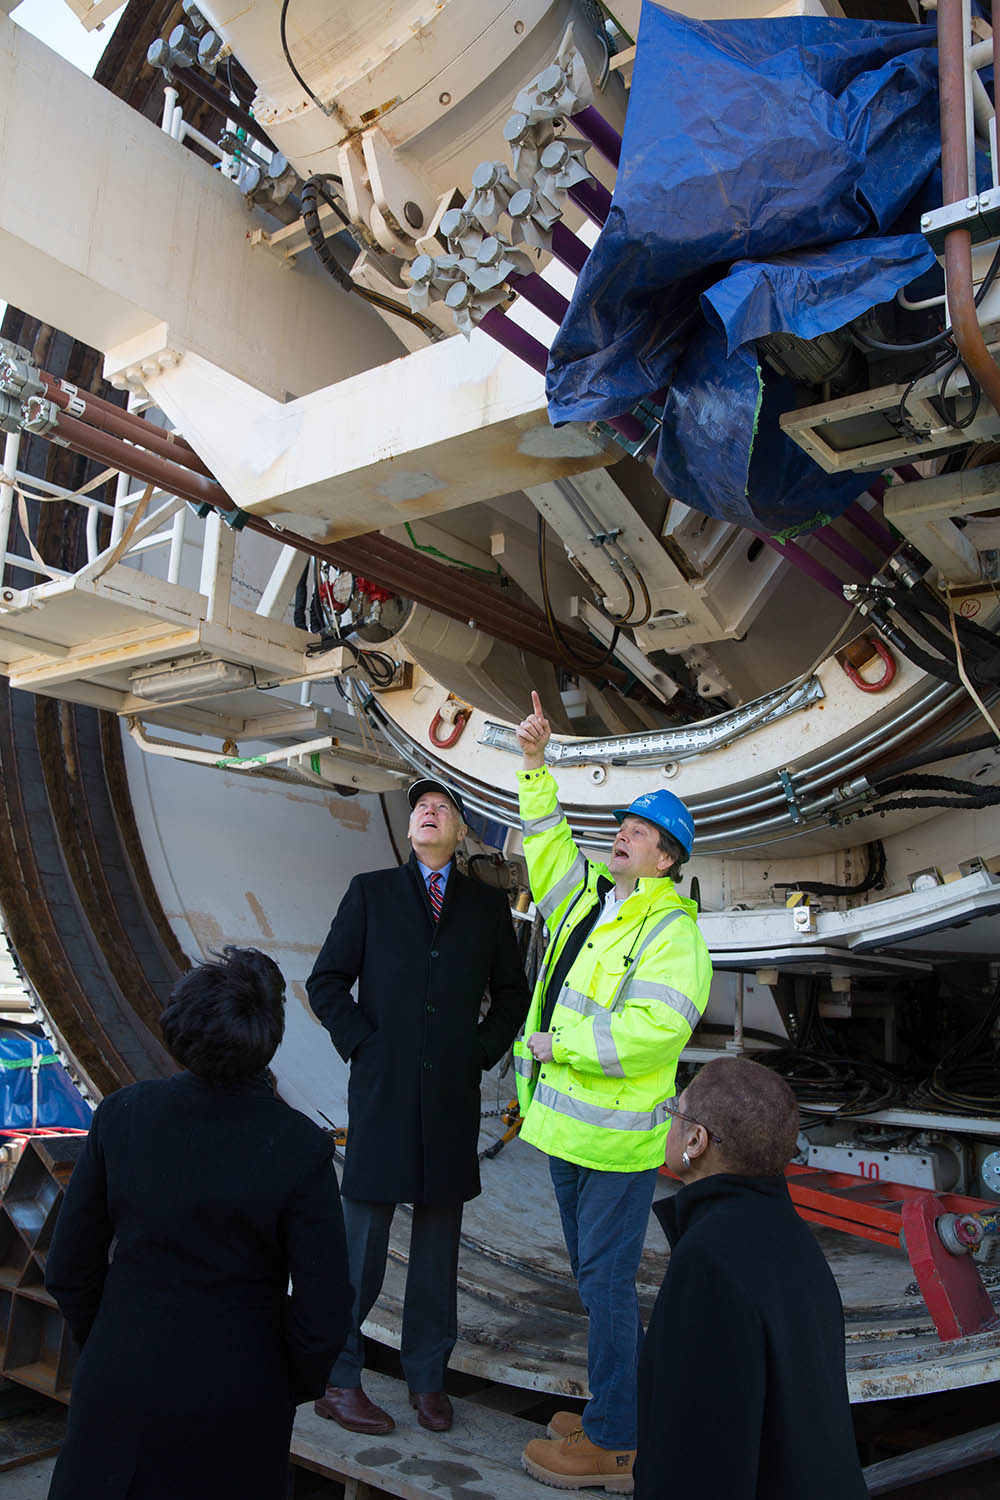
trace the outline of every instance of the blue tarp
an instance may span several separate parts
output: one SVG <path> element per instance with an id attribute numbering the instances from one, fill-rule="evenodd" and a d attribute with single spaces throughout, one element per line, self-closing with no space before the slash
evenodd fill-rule
<path id="1" fill-rule="evenodd" d="M 0 1030 L 0 1128 L 27 1128 L 35 1125 L 89 1128 L 92 1114 L 91 1108 L 83 1099 L 55 1054 L 51 1043 L 40 1033 L 16 1026 L 1 1025 Z M 33 1096 L 32 1073 L 33 1048 L 40 1061 L 37 1077 L 37 1117 L 33 1119 Z"/>
<path id="2" fill-rule="evenodd" d="M 682 17 L 645 0 L 620 168 L 610 216 L 585 266 L 550 356 L 547 386 L 551 421 L 592 420 L 621 414 L 642 398 L 667 391 L 655 473 L 668 492 L 702 511 L 772 534 L 820 523 L 844 509 L 870 482 L 863 475 L 827 475 L 779 430 L 779 414 L 794 404 L 790 384 L 760 364 L 755 340 L 777 330 L 808 338 L 837 329 L 912 282 L 935 263 L 919 228 L 919 214 L 941 200 L 932 189 L 940 155 L 936 35 L 931 27 L 808 18 L 705 23 Z"/>

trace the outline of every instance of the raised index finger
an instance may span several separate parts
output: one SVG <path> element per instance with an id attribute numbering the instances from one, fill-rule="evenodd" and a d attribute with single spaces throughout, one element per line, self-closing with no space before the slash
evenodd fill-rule
<path id="1" fill-rule="evenodd" d="M 533 690 L 531 692 L 533 712 L 540 717 L 544 717 L 542 706 L 537 691 Z"/>

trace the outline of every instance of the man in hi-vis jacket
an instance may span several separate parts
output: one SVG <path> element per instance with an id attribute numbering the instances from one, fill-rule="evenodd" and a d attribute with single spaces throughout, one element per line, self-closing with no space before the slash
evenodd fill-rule
<path id="1" fill-rule="evenodd" d="M 641 1330 L 635 1284 L 658 1168 L 663 1164 L 669 1120 L 664 1103 L 674 1095 L 677 1059 L 705 1010 L 711 979 L 710 957 L 696 923 L 695 903 L 678 896 L 672 877 L 692 852 L 693 822 L 685 805 L 666 789 L 647 793 L 614 814 L 620 825 L 607 864 L 592 862 L 577 849 L 558 801 L 556 783 L 542 762 L 551 731 L 535 692 L 532 712 L 517 728 L 524 764 L 518 775 L 524 846 L 532 893 L 552 936 L 514 1059 L 522 1117 L 521 1139 L 546 1152 L 572 1268 L 589 1318 L 588 1372 L 591 1397 L 582 1416 L 558 1412 L 549 1425 L 550 1438 L 530 1441 L 521 1460 L 529 1473 L 553 1485 L 629 1487 L 636 1442 L 636 1376 Z"/>

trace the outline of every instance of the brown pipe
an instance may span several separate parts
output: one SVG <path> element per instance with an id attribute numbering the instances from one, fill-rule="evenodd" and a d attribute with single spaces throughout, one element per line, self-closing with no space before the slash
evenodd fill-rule
<path id="1" fill-rule="evenodd" d="M 343 567 L 370 577 L 373 570 L 381 583 L 408 597 L 417 598 L 415 590 L 421 581 L 429 585 L 432 607 L 466 623 L 471 619 L 502 639 L 511 639 L 504 631 L 517 631 L 516 643 L 564 666 L 563 655 L 553 641 L 545 619 L 535 608 L 512 601 L 446 566 L 418 556 L 408 547 L 376 533 L 329 546 L 325 550 L 330 560 Z M 598 648 L 589 636 L 565 626 L 561 629 L 575 652 L 597 654 Z M 597 674 L 613 681 L 626 681 L 626 674 L 611 665 Z"/>
<path id="2" fill-rule="evenodd" d="M 965 42 L 961 0 L 938 0 L 939 93 L 942 148 L 942 194 L 945 205 L 965 199 L 969 194 L 965 86 Z M 952 229 L 945 238 L 945 280 L 949 314 L 955 344 L 968 370 L 996 411 L 1000 412 L 1000 372 L 983 339 L 974 298 L 972 271 L 971 234 L 966 228 Z M 994 58 L 997 54 L 997 39 L 994 31 Z"/>
<path id="3" fill-rule="evenodd" d="M 429 559 L 415 558 L 411 550 L 376 533 L 327 546 L 281 532 L 278 536 L 310 554 L 352 572 L 359 573 L 400 594 L 467 625 L 471 620 L 489 635 L 564 667 L 564 655 L 553 641 L 543 616 L 534 608 L 505 599 L 486 586 L 463 580 L 457 570 Z M 596 681 L 627 682 L 627 674 L 611 664 L 592 670 L 574 668 L 583 676 Z M 597 650 L 590 637 L 563 626 L 563 634 L 577 651 Z"/>
<path id="4" fill-rule="evenodd" d="M 213 478 L 210 470 L 196 454 L 185 445 L 184 449 L 168 435 L 133 414 L 120 412 L 107 402 L 99 406 L 88 393 L 79 392 L 73 397 L 61 385 L 42 374 L 47 397 L 63 411 L 75 416 L 97 429 L 128 442 L 136 444 L 151 452 L 209 479 Z M 74 414 L 70 410 L 74 404 L 78 408 Z M 83 411 L 78 410 L 82 403 Z"/>
<path id="5" fill-rule="evenodd" d="M 120 439 L 97 429 L 60 410 L 56 425 L 56 433 L 68 446 L 87 457 L 112 466 L 148 483 L 152 483 L 166 492 L 199 504 L 206 502 L 221 509 L 234 509 L 235 504 L 216 482 L 202 477 L 191 470 L 146 451 L 127 444 Z"/>
<path id="6" fill-rule="evenodd" d="M 299 551 L 370 578 L 376 583 L 463 623 L 473 620 L 491 636 L 560 665 L 564 664 L 541 613 L 530 606 L 515 603 L 463 577 L 459 571 L 414 553 L 408 548 L 377 533 L 328 546 L 273 527 L 265 518 L 250 514 L 245 527 L 277 541 L 295 546 Z M 237 509 L 236 503 L 219 485 L 60 411 L 56 428 L 59 440 L 84 456 L 111 466 L 195 504 L 207 503 L 220 510 Z M 581 675 L 597 680 L 625 683 L 627 676 L 620 668 L 608 666 L 590 672 L 581 669 Z M 589 637 L 564 628 L 564 633 L 576 649 L 596 649 Z"/>
<path id="7" fill-rule="evenodd" d="M 136 425 L 145 430 L 151 425 L 137 413 L 131 411 L 88 390 L 76 393 L 81 395 L 87 403 L 108 414 L 118 417 L 130 425 Z M 188 441 L 178 434 L 161 432 L 160 435 L 168 439 L 171 445 L 181 449 L 186 453 L 197 456 L 194 449 Z M 65 388 L 64 383 L 44 370 L 40 370 L 39 377 L 47 387 Z"/>

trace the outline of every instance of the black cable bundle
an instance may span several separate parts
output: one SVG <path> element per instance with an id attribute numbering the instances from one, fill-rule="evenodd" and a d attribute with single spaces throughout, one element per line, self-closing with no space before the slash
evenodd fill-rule
<path id="1" fill-rule="evenodd" d="M 976 810 L 1000 804 L 1000 787 L 981 783 L 957 780 L 953 778 L 908 776 L 898 778 L 877 789 L 881 797 L 859 811 L 856 816 L 865 816 L 900 809 L 925 808 L 951 808 L 957 810 Z M 923 787 L 928 788 L 928 795 L 911 795 Z M 889 796 L 891 800 L 881 800 L 882 795 Z"/>
<path id="2" fill-rule="evenodd" d="M 877 784 L 881 785 L 882 781 L 928 765 L 988 749 L 1000 749 L 996 736 L 991 730 L 944 746 L 925 747 L 902 757 L 879 769 Z"/>
<path id="3" fill-rule="evenodd" d="M 931 358 L 910 380 L 897 407 L 897 424 L 901 430 L 913 436 L 919 436 L 908 416 L 906 402 L 914 386 L 927 375 L 943 368 L 943 374 L 938 384 L 938 399 L 945 423 L 960 431 L 972 425 L 978 415 L 981 402 L 981 390 L 956 348 L 951 326 L 928 338 L 908 344 L 894 344 L 881 340 L 867 332 L 862 318 L 852 329 L 852 335 L 862 348 L 879 353 L 915 353 L 926 350 L 931 353 Z M 973 404 L 969 412 L 959 420 L 954 414 L 954 404 L 949 416 L 948 402 L 954 400 L 948 394 L 948 385 L 958 368 L 965 369 Z M 974 299 L 976 307 L 980 306 L 1000 270 L 1000 247 L 999 245 Z"/>
<path id="4" fill-rule="evenodd" d="M 355 642 L 335 632 L 321 634 L 319 640 L 312 643 L 307 647 L 306 655 L 310 657 L 318 656 L 338 647 L 344 647 L 352 653 L 356 663 L 366 674 L 374 685 L 380 687 L 388 687 L 394 679 L 398 663 L 385 653 L 365 650 Z"/>
<path id="5" fill-rule="evenodd" d="M 919 1084 L 907 1101 L 909 1107 L 940 1112 L 1000 1118 L 1000 1045 L 992 1032 L 1000 1010 L 1000 984 L 986 1012 L 964 1037 L 940 1060 L 930 1075 Z"/>
<path id="6" fill-rule="evenodd" d="M 756 1060 L 778 1072 L 790 1085 L 804 1113 L 809 1114 L 809 1104 L 837 1105 L 835 1109 L 816 1118 L 862 1115 L 889 1108 L 898 1103 L 901 1093 L 900 1083 L 889 1070 L 875 1063 L 837 1056 L 820 1050 L 788 1048 L 757 1054 Z"/>
<path id="7" fill-rule="evenodd" d="M 362 286 L 340 265 L 319 219 L 318 198 L 322 199 L 334 212 L 348 231 L 354 236 L 356 228 L 326 184 L 341 182 L 334 174 L 316 174 L 306 181 L 301 192 L 300 203 L 303 222 L 310 244 L 324 268 L 344 290 L 350 292 L 380 309 L 413 324 L 435 341 L 443 337 L 442 331 L 433 322 L 392 299 Z"/>
<path id="8" fill-rule="evenodd" d="M 311 634 L 318 636 L 323 636 L 325 623 L 320 594 L 320 585 L 319 562 L 313 559 L 313 591 L 309 604 L 309 629 Z M 310 652 L 314 649 L 310 647 L 306 649 Z"/>
<path id="9" fill-rule="evenodd" d="M 757 1060 L 779 1073 L 789 1083 L 804 1113 L 809 1114 L 809 1104 L 835 1105 L 835 1110 L 816 1119 L 867 1114 L 890 1107 L 898 1101 L 901 1091 L 899 1081 L 889 1069 L 877 1063 L 837 1055 L 819 1012 L 820 978 L 813 976 L 798 1032 L 798 1045 L 757 1054 Z"/>
<path id="10" fill-rule="evenodd" d="M 297 584 L 294 598 L 293 615 L 293 622 L 295 627 L 304 631 L 307 630 L 306 614 L 307 606 L 309 562 L 307 561 Z"/>
<path id="11" fill-rule="evenodd" d="M 886 869 L 886 859 L 884 847 L 880 840 L 876 840 L 866 846 L 867 868 L 865 876 L 858 882 L 851 885 L 819 882 L 775 882 L 775 889 L 790 889 L 810 894 L 833 896 L 859 894 L 881 888 L 884 884 Z"/>
<path id="12" fill-rule="evenodd" d="M 545 549 L 545 520 L 539 511 L 536 524 L 537 561 L 541 592 L 546 620 L 553 643 L 570 667 L 586 671 L 595 671 L 611 661 L 620 636 L 620 627 L 615 624 L 609 645 L 603 653 L 590 659 L 576 652 L 563 634 L 553 610 L 549 594 L 547 564 Z M 630 596 L 634 602 L 634 596 L 629 589 Z M 595 644 L 595 652 L 600 650 Z"/>

